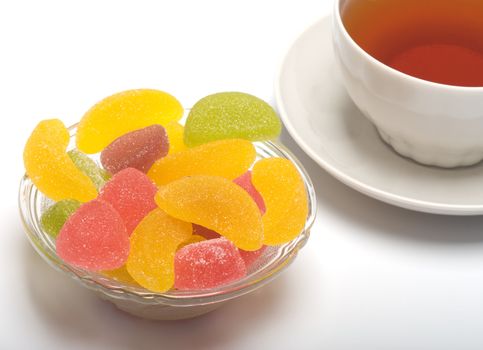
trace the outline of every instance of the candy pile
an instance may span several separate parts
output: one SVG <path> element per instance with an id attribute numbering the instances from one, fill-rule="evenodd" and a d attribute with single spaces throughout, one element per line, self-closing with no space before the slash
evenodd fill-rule
<path id="1" fill-rule="evenodd" d="M 278 137 L 281 127 L 278 117 L 269 105 L 256 97 L 242 93 L 220 93 L 204 97 L 191 109 L 184 127 L 178 123 L 183 114 L 183 107 L 174 97 L 161 91 L 142 89 L 122 92 L 106 98 L 91 108 L 79 122 L 76 137 L 76 149 L 68 151 L 69 132 L 60 120 L 54 119 L 40 122 L 27 141 L 24 152 L 24 161 L 27 173 L 39 190 L 56 202 L 42 214 L 41 223 L 43 230 L 56 240 L 57 255 L 69 264 L 89 271 L 100 272 L 121 282 L 141 286 L 156 293 L 172 289 L 189 290 L 209 289 L 241 279 L 267 247 L 282 244 L 295 238 L 303 229 L 308 213 L 307 196 L 303 181 L 294 165 L 284 158 L 268 158 L 257 161 L 253 142 Z M 85 154 L 100 153 L 100 166 Z"/>

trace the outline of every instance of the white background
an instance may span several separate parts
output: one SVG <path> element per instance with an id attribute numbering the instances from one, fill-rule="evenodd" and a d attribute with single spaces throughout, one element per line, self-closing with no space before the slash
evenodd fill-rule
<path id="1" fill-rule="evenodd" d="M 59 117 L 68 125 L 74 123 L 97 100 L 119 90 L 142 87 L 157 88 L 175 94 L 186 107 L 209 93 L 228 90 L 247 91 L 273 103 L 273 81 L 281 58 L 293 39 L 307 26 L 330 12 L 330 0 L 160 1 L 44 1 L 0 1 L 0 122 L 1 161 L 0 308 L 0 349 L 92 349 L 355 349 L 483 349 L 483 217 L 455 218 L 416 213 L 390 206 L 366 197 L 337 182 L 305 156 L 286 134 L 281 138 L 301 159 L 313 178 L 319 200 L 319 215 L 308 244 L 288 271 L 267 287 L 200 318 L 175 322 L 149 322 L 124 314 L 47 266 L 28 244 L 21 227 L 16 200 L 19 180 L 23 173 L 22 150 L 29 133 L 41 118 Z"/>

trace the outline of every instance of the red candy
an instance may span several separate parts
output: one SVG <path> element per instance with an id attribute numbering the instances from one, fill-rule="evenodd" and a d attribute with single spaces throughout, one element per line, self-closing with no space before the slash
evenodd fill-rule
<path id="1" fill-rule="evenodd" d="M 178 250 L 175 256 L 175 288 L 182 290 L 201 290 L 213 288 L 226 284 L 239 279 L 246 275 L 246 269 L 245 264 L 238 250 L 233 243 L 224 238 L 218 238 L 188 245 Z"/>
<path id="2" fill-rule="evenodd" d="M 241 256 L 245 263 L 245 267 L 246 266 L 248 270 L 253 264 L 263 253 L 267 247 L 268 246 L 263 246 L 259 249 L 254 251 L 246 251 L 239 249 L 240 256 Z"/>
<path id="3" fill-rule="evenodd" d="M 220 238 L 222 236 L 221 235 L 214 231 L 203 226 L 195 224 L 193 224 L 193 234 L 202 236 L 209 240 L 210 239 Z"/>
<path id="4" fill-rule="evenodd" d="M 121 267 L 126 261 L 128 257 L 130 244 L 128 234 L 126 228 L 122 219 L 118 213 L 109 203 L 96 199 L 79 206 L 78 210 L 70 216 L 62 228 L 58 236 L 56 243 L 57 254 L 65 261 L 77 267 L 86 269 L 91 271 L 112 270 Z"/>
<path id="5" fill-rule="evenodd" d="M 266 210 L 264 201 L 261 195 L 260 194 L 253 185 L 251 181 L 251 171 L 248 171 L 243 174 L 237 178 L 232 181 L 235 183 L 244 189 L 245 189 L 255 202 L 259 208 L 260 211 L 262 215 L 264 214 Z"/>
<path id="6" fill-rule="evenodd" d="M 112 174 L 115 174 L 120 171 L 127 168 L 134 168 L 146 173 L 151 167 L 155 161 L 167 155 L 169 148 L 169 144 L 166 130 L 160 125 L 155 124 L 141 129 L 130 132 L 117 138 L 102 151 L 101 156 L 101 162 L 104 168 Z"/>
<path id="7" fill-rule="evenodd" d="M 154 201 L 154 196 L 157 192 L 157 188 L 145 174 L 133 168 L 127 168 L 114 175 L 111 179 L 102 189 L 99 195 L 99 199 L 109 202 L 118 212 L 126 225 L 127 231 L 130 234 L 142 219 L 151 211 L 157 207 Z"/>

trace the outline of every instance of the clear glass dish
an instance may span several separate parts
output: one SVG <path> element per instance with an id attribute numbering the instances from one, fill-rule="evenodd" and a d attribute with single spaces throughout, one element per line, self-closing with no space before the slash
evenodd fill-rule
<path id="1" fill-rule="evenodd" d="M 134 315 L 148 319 L 162 320 L 191 318 L 212 311 L 227 302 L 258 289 L 276 278 L 295 258 L 308 239 L 316 214 L 316 197 L 312 182 L 304 169 L 297 159 L 284 147 L 274 142 L 254 142 L 257 153 L 257 159 L 272 157 L 279 157 L 289 159 L 297 168 L 304 182 L 308 197 L 309 212 L 304 229 L 300 233 L 294 240 L 282 245 L 266 249 L 250 269 L 245 278 L 214 289 L 185 291 L 171 290 L 164 293 L 151 292 L 141 287 L 121 283 L 104 275 L 83 270 L 67 264 L 57 256 L 55 248 L 55 240 L 41 229 L 40 220 L 43 211 L 53 202 L 40 192 L 26 174 L 21 180 L 19 192 L 19 201 L 20 215 L 28 238 L 38 254 L 54 268 L 68 275 L 82 285 L 97 293 L 100 297 L 113 303 L 120 309 Z M 69 128 L 71 137 L 69 149 L 74 148 L 75 142 L 76 125 Z M 93 155 L 93 159 L 98 162 L 98 155 Z"/>

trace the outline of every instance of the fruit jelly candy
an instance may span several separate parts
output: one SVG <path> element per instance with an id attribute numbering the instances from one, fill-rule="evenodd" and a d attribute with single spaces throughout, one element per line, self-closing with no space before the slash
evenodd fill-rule
<path id="1" fill-rule="evenodd" d="M 246 275 L 246 269 L 245 264 L 238 250 L 233 243 L 228 240 L 223 238 L 218 238 L 188 245 L 177 251 L 174 264 L 175 274 L 175 281 L 174 288 L 181 290 L 204 290 L 214 288 L 238 280 Z"/>
<path id="2" fill-rule="evenodd" d="M 172 288 L 174 281 L 174 257 L 179 244 L 187 240 L 192 234 L 192 229 L 191 224 L 171 217 L 159 209 L 155 209 L 148 214 L 139 224 L 130 237 L 131 245 L 131 252 L 127 261 L 127 270 L 137 283 L 149 290 L 156 292 L 164 292 Z"/>
<path id="3" fill-rule="evenodd" d="M 250 195 L 257 205 L 262 215 L 263 215 L 265 211 L 265 207 L 263 199 L 253 186 L 251 182 L 251 173 L 252 172 L 248 171 L 232 181 L 244 189 Z M 200 235 L 208 239 L 219 238 L 221 235 L 214 231 L 202 226 L 194 224 L 193 227 L 193 233 Z M 254 254 L 258 251 L 255 251 Z"/>
<path id="4" fill-rule="evenodd" d="M 134 168 L 146 173 L 151 167 L 154 162 L 158 159 L 165 156 L 168 152 L 169 144 L 166 131 L 161 125 L 157 124 L 130 132 L 119 137 L 106 147 L 101 153 L 101 162 L 103 166 L 109 173 L 114 174 L 126 168 Z"/>
<path id="5" fill-rule="evenodd" d="M 187 149 L 186 145 L 184 143 L 184 127 L 176 121 L 173 121 L 166 124 L 165 128 L 168 135 L 169 145 L 169 150 L 168 154 L 178 153 Z"/>
<path id="6" fill-rule="evenodd" d="M 118 268 L 125 264 L 129 253 L 129 237 L 122 219 L 115 209 L 108 203 L 98 199 L 95 199 L 80 206 L 78 210 L 70 216 L 62 228 L 57 238 L 56 245 L 57 254 L 66 262 L 77 267 L 92 271 L 111 270 Z"/>
<path id="7" fill-rule="evenodd" d="M 193 176 L 182 178 L 161 187 L 155 197 L 156 204 L 168 214 L 181 220 L 197 224 L 217 232 L 230 240 L 239 248 L 251 251 L 259 249 L 262 245 L 263 231 L 261 215 L 257 206 L 248 193 L 239 186 L 224 178 L 215 176 Z"/>
<path id="8" fill-rule="evenodd" d="M 110 176 L 106 171 L 98 166 L 93 160 L 83 153 L 76 149 L 68 151 L 69 156 L 79 170 L 89 177 L 99 191 L 103 187 L 105 183 L 109 180 Z"/>
<path id="9" fill-rule="evenodd" d="M 253 141 L 258 141 L 277 138 L 281 131 L 281 123 L 279 118 L 271 106 L 262 100 L 256 97 L 245 93 L 237 92 L 223 92 L 207 96 L 198 101 L 191 110 L 186 121 L 184 139 L 187 146 L 192 147 L 208 142 L 223 139 L 241 138 Z"/>
<path id="10" fill-rule="evenodd" d="M 252 143 L 246 140 L 234 139 L 211 142 L 182 152 L 169 155 L 156 161 L 147 174 L 157 185 L 163 185 L 186 176 L 201 175 L 221 176 L 231 180 L 246 172 L 256 158 L 256 152 Z"/>
<path id="11" fill-rule="evenodd" d="M 264 235 L 264 244 L 271 245 L 275 245 L 287 242 L 295 238 L 304 228 L 308 212 L 308 204 L 307 193 L 302 179 L 293 163 L 286 159 L 278 158 L 266 158 L 255 163 L 252 172 L 252 183 L 264 199 L 266 207 L 266 212 L 263 217 Z"/>
<path id="12" fill-rule="evenodd" d="M 221 238 L 220 237 L 221 235 L 214 231 L 200 225 L 194 224 L 193 225 L 193 234 L 199 235 L 207 239 Z"/>
<path id="13" fill-rule="evenodd" d="M 102 271 L 102 274 L 117 281 L 121 283 L 127 284 L 135 286 L 139 286 L 139 285 L 132 277 L 128 272 L 125 264 L 123 266 L 119 268 L 114 270 L 110 270 Z"/>
<path id="14" fill-rule="evenodd" d="M 180 244 L 177 249 L 179 250 L 180 249 L 187 245 L 199 242 L 206 240 L 206 238 L 200 235 L 192 234 L 188 239 Z M 194 233 L 194 228 L 193 231 Z"/>
<path id="15" fill-rule="evenodd" d="M 126 226 L 129 235 L 141 220 L 151 211 L 156 208 L 154 197 L 157 191 L 156 187 L 146 175 L 138 170 L 133 168 L 127 168 L 114 175 L 111 179 L 102 189 L 99 195 L 99 199 L 107 201 L 118 211 Z"/>
<path id="16" fill-rule="evenodd" d="M 104 99 L 92 107 L 82 118 L 77 128 L 76 143 L 79 150 L 89 154 L 99 152 L 117 138 L 126 133 L 135 130 L 154 124 L 159 124 L 164 125 L 173 120 L 179 120 L 183 114 L 183 109 L 181 105 L 174 97 L 167 93 L 161 91 L 149 89 L 138 89 L 125 91 L 115 94 Z"/>
<path id="17" fill-rule="evenodd" d="M 51 206 L 42 214 L 40 222 L 42 229 L 55 239 L 67 219 L 78 209 L 81 204 L 82 203 L 76 200 L 66 199 L 55 203 Z"/>
<path id="18" fill-rule="evenodd" d="M 268 247 L 264 245 L 259 249 L 255 251 L 245 251 L 241 249 L 239 249 L 240 256 L 241 256 L 245 263 L 245 267 L 246 266 L 248 270 L 263 253 L 266 249 Z"/>
<path id="19" fill-rule="evenodd" d="M 25 146 L 23 154 L 24 164 L 28 175 L 36 187 L 45 195 L 55 201 L 66 199 L 74 199 L 85 202 L 95 198 L 97 194 L 97 190 L 89 177 L 84 174 L 79 170 L 68 156 L 66 151 L 69 141 L 69 133 L 67 129 L 59 119 L 42 120 L 36 127 L 30 136 Z"/>
<path id="20" fill-rule="evenodd" d="M 250 195 L 257 205 L 262 215 L 264 214 L 266 210 L 265 205 L 263 199 L 253 185 L 251 181 L 251 171 L 248 171 L 232 181 L 247 191 L 249 195 Z"/>

